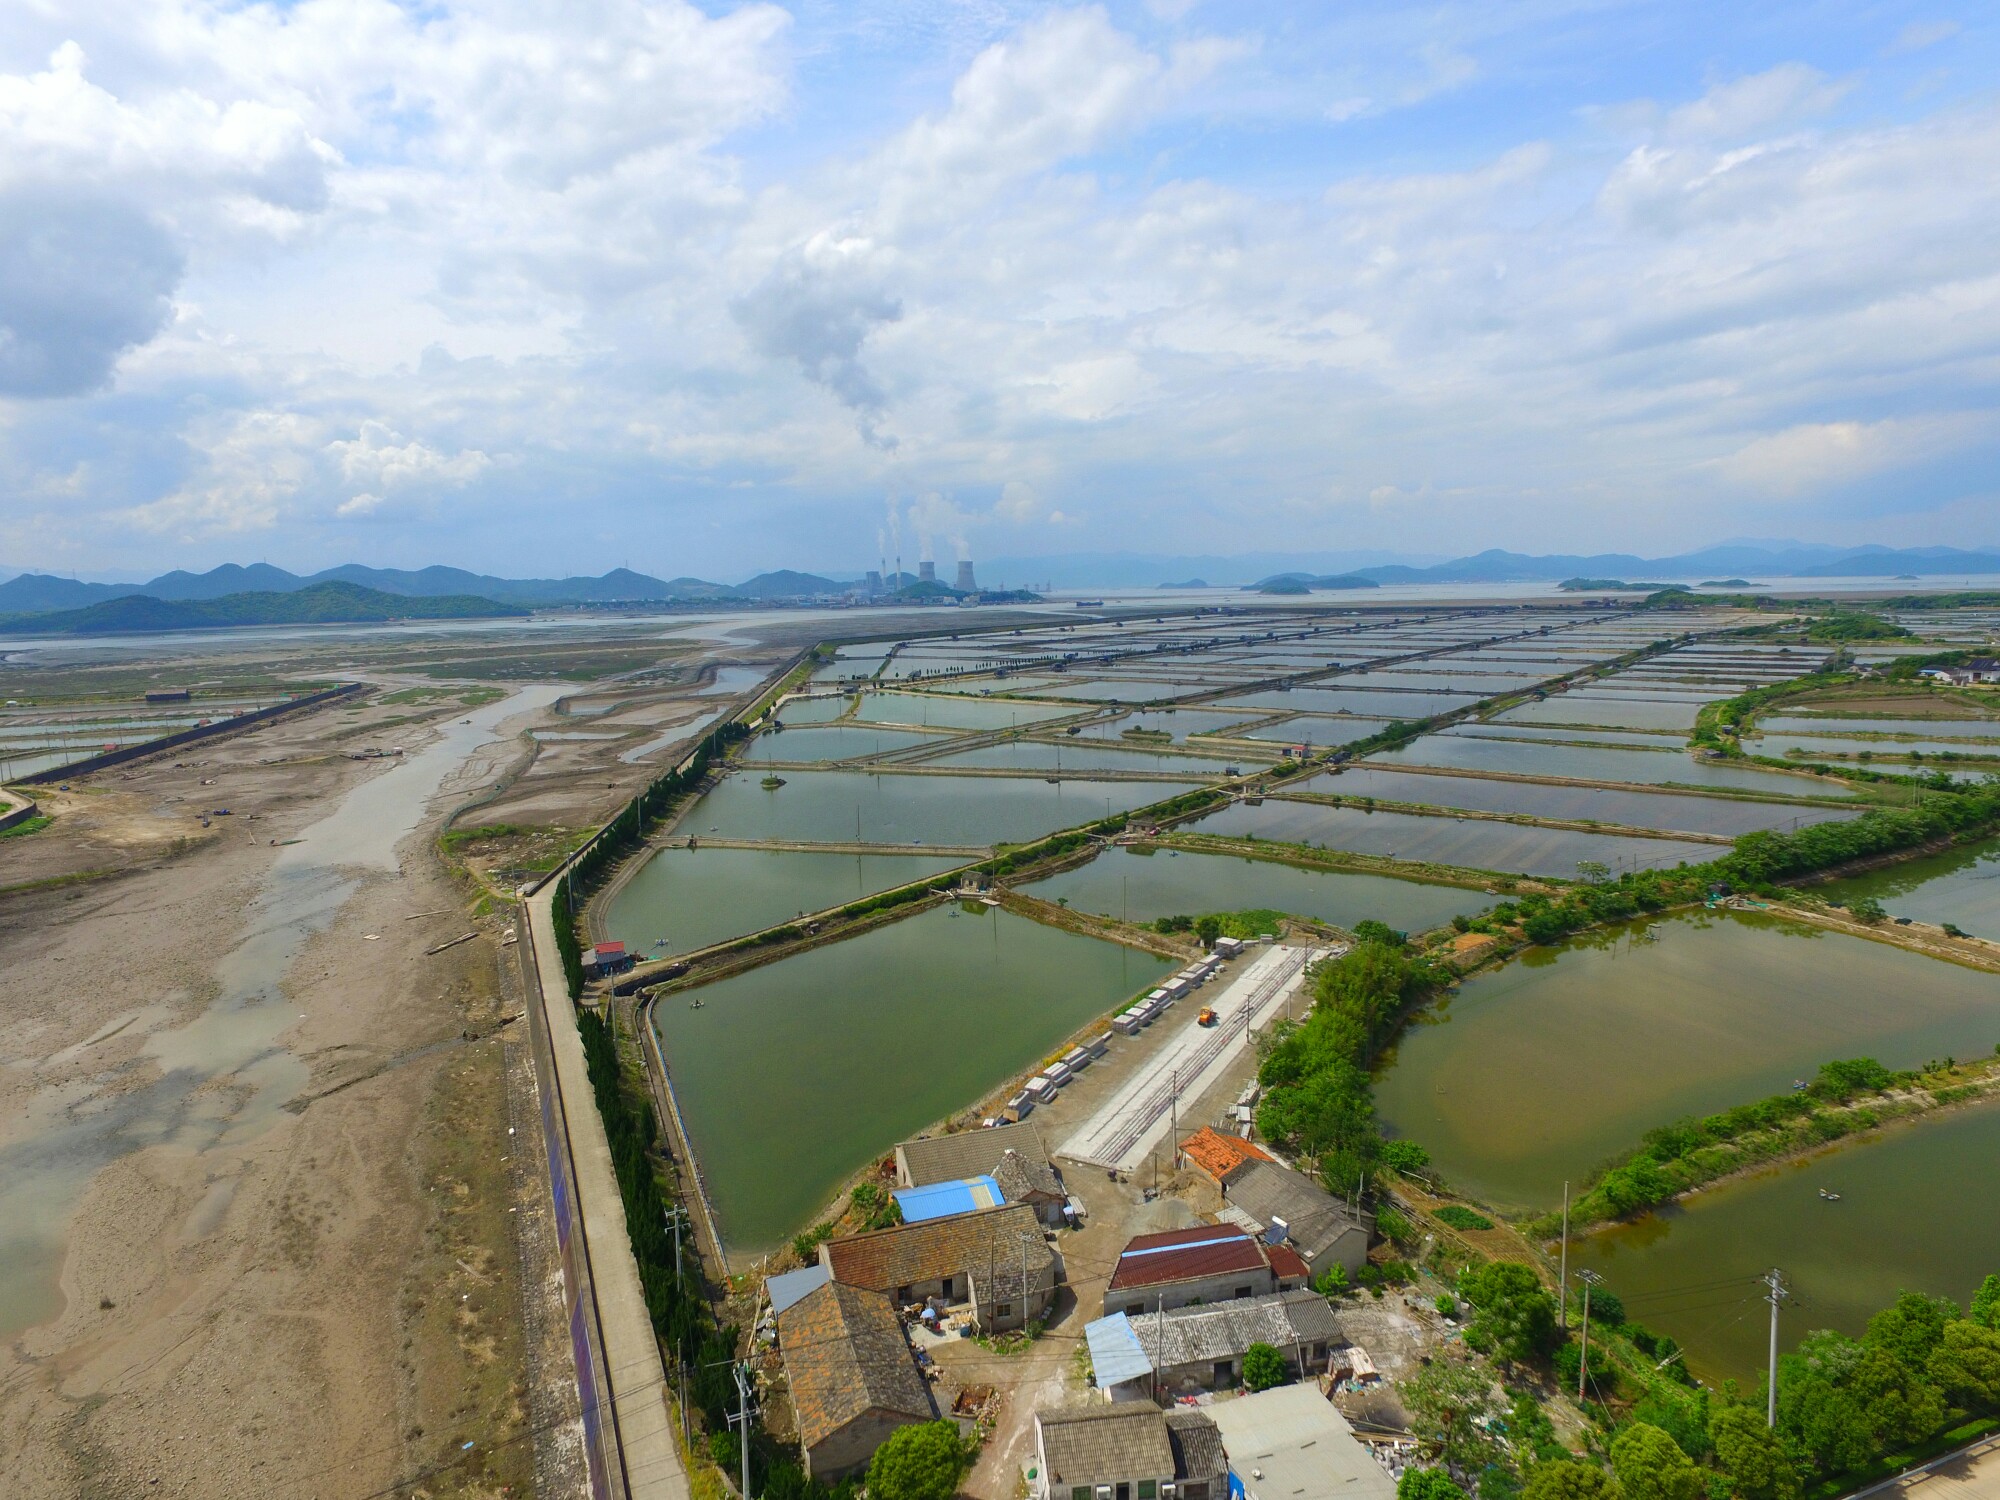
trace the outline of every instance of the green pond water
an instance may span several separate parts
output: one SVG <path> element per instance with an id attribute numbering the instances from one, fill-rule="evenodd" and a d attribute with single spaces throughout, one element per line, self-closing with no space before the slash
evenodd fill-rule
<path id="1" fill-rule="evenodd" d="M 2000 1193 L 1993 1190 L 2000 1160 L 2000 1105 L 1988 1102 L 1908 1123 L 1707 1189 L 1681 1204 L 1579 1241 L 1571 1250 L 1572 1268 L 1595 1268 L 1626 1301 L 1629 1315 L 1684 1342 L 1693 1371 L 1711 1381 L 1734 1376 L 1749 1385 L 1763 1368 L 1769 1321 L 1760 1286 L 1714 1284 L 1780 1266 L 1803 1306 L 1781 1313 L 1780 1346 L 1788 1349 L 1809 1331 L 1828 1327 L 1859 1336 L 1869 1317 L 1905 1289 L 1950 1297 L 1963 1308 L 1985 1275 L 2000 1270 Z M 1838 1203 L 1820 1199 L 1821 1188 L 1841 1194 Z"/>
<path id="2" fill-rule="evenodd" d="M 1694 724 L 1699 704 L 1643 701 L 1614 701 L 1601 698 L 1594 699 L 1573 693 L 1516 706 L 1498 715 L 1494 722 L 1505 723 L 1596 726 L 1631 729 L 1691 730 Z"/>
<path id="3" fill-rule="evenodd" d="M 939 857 L 787 851 L 665 848 L 657 851 L 619 893 L 605 916 L 610 935 L 641 955 L 683 952 L 776 925 L 805 912 L 820 910 L 953 867 L 958 861 Z"/>
<path id="4" fill-rule="evenodd" d="M 1912 752 L 1928 755 L 1944 752 L 1991 759 L 2000 757 L 2000 742 L 1941 739 L 1919 740 L 1911 738 L 1881 739 L 1848 738 L 1826 735 L 1767 734 L 1746 739 L 1742 743 L 1747 753 L 1789 758 L 1794 750 L 1806 759 L 1833 754 L 1858 754 L 1864 752 L 1876 757 L 1905 756 Z"/>
<path id="5" fill-rule="evenodd" d="M 1878 734 L 1898 734 L 1939 739 L 2000 739 L 2000 720 L 1902 719 L 1845 718 L 1829 716 L 1773 715 L 1757 719 L 1757 727 L 1765 731 L 1833 735 L 1861 733 Z"/>
<path id="6" fill-rule="evenodd" d="M 864 842 L 974 845 L 1020 842 L 1167 798 L 1199 786 L 1196 782 L 1099 782 L 1066 778 L 1054 785 L 1039 779 L 877 774 L 862 772 L 808 771 L 787 773 L 784 787 L 766 791 L 754 770 L 729 776 L 698 803 L 678 826 L 677 834 L 826 842 Z"/>
<path id="7" fill-rule="evenodd" d="M 1344 716 L 1297 715 L 1269 726 L 1249 731 L 1243 737 L 1280 743 L 1307 743 L 1317 746 L 1345 744 L 1374 734 L 1389 726 L 1392 721 Z"/>
<path id="8" fill-rule="evenodd" d="M 1060 1041 L 1095 1017 L 1107 1016 L 1170 969 L 1156 957 L 981 907 L 973 916 L 952 905 L 670 998 L 654 1012 L 676 1095 L 730 1250 L 750 1255 L 770 1248 L 807 1226 L 844 1178 L 894 1145 L 1041 1061 Z"/>
<path id="9" fill-rule="evenodd" d="M 912 693 L 872 693 L 864 696 L 856 717 L 867 721 L 989 730 L 1028 724 L 1083 711 L 1083 707 L 1004 700 L 983 700 Z"/>
<path id="10" fill-rule="evenodd" d="M 1381 691 L 1345 687 L 1338 689 L 1298 688 L 1282 692 L 1273 690 L 1235 697 L 1226 706 L 1277 712 L 1343 714 L 1380 719 L 1415 720 L 1477 702 L 1479 695 Z"/>
<path id="11" fill-rule="evenodd" d="M 1115 721 L 1087 726 L 1076 738 L 1085 739 L 1118 738 L 1126 728 L 1140 728 L 1168 733 L 1179 743 L 1192 735 L 1208 734 L 1250 720 L 1254 715 L 1235 710 L 1218 712 L 1204 709 L 1175 710 L 1138 712 Z"/>
<path id="12" fill-rule="evenodd" d="M 1506 739 L 1530 743 L 1573 739 L 1592 744 L 1648 749 L 1678 750 L 1685 747 L 1685 736 L 1678 731 L 1580 729 L 1563 726 L 1538 727 L 1507 722 L 1463 723 L 1436 732 L 1445 736 L 1487 739 Z"/>
<path id="13" fill-rule="evenodd" d="M 2000 841 L 1988 841 L 1814 887 L 1814 893 L 1842 903 L 1866 897 L 1877 899 L 1892 916 L 1904 916 L 1929 923 L 1953 923 L 1971 935 L 2000 939 Z"/>
<path id="14" fill-rule="evenodd" d="M 1402 763 L 1494 772 L 1648 784 L 1675 784 L 1755 791 L 1790 797 L 1825 795 L 1830 789 L 1820 783 L 1778 772 L 1724 765 L 1698 759 L 1682 750 L 1664 751 L 1560 744 L 1544 745 L 1448 736 L 1424 736 L 1403 750 L 1375 752 L 1370 762 L 1387 766 Z"/>
<path id="15" fill-rule="evenodd" d="M 926 763 L 941 766 L 1062 771 L 1065 775 L 1084 770 L 1111 770 L 1165 772 L 1192 775 L 1220 772 L 1252 762 L 1181 754 L 1149 752 L 1138 746 L 1126 748 L 1101 743 L 1082 743 L 1082 736 L 1061 745 L 1034 741 L 1016 740 L 959 752 Z"/>
<path id="16" fill-rule="evenodd" d="M 779 719 L 788 726 L 827 723 L 842 716 L 853 701 L 852 697 L 843 695 L 834 697 L 790 700 L 779 712 Z"/>
<path id="17" fill-rule="evenodd" d="M 1751 914 L 1700 913 L 1635 924 L 1524 955 L 1495 973 L 1476 976 L 1404 1034 L 1378 1085 L 1378 1110 L 1389 1129 L 1425 1144 L 1448 1181 L 1506 1210 L 1545 1210 L 1559 1203 L 1564 1180 L 1580 1183 L 1601 1163 L 1636 1144 L 1645 1130 L 1690 1114 L 1704 1114 L 1783 1091 L 1830 1059 L 1869 1056 L 1899 1068 L 1946 1056 L 1988 1055 L 2000 1041 L 2000 980 L 1893 947 Z"/>
<path id="18" fill-rule="evenodd" d="M 925 744 L 943 747 L 950 743 L 949 736 L 875 727 L 821 727 L 807 726 L 759 736 L 745 751 L 744 759 L 753 763 L 776 761 L 833 761 Z"/>
<path id="19" fill-rule="evenodd" d="M 1857 816 L 1857 808 L 1774 804 L 1690 796 L 1382 770 L 1365 765 L 1313 778 L 1306 786 L 1311 792 L 1346 797 L 1370 796 L 1386 800 L 1505 813 L 1521 813 L 1567 820 L 1591 820 L 1664 830 L 1733 836 L 1758 829 L 1776 829 Z"/>
<path id="20" fill-rule="evenodd" d="M 1095 702 L 1146 702 L 1180 697 L 1216 689 L 1225 683 L 1205 681 L 1197 677 L 1170 678 L 1162 674 L 1160 678 L 1137 679 L 1119 679 L 1065 680 L 1058 686 L 1038 690 L 1041 696 Z"/>
<path id="21" fill-rule="evenodd" d="M 1421 931 L 1442 925 L 1458 913 L 1475 914 L 1489 909 L 1496 899 L 1478 891 L 1344 872 L 1317 872 L 1270 861 L 1234 857 L 1111 848 L 1086 865 L 1062 872 L 1027 888 L 1035 896 L 1095 914 L 1149 922 L 1163 916 L 1230 910 L 1271 909 L 1351 928 L 1355 922 L 1373 916 L 1405 931 Z"/>
<path id="22" fill-rule="evenodd" d="M 1597 861 L 1613 869 L 1669 868 L 1682 863 L 1704 863 L 1722 852 L 1720 846 L 1666 839 L 1597 834 L 1437 816 L 1413 815 L 1267 799 L 1260 807 L 1237 803 L 1192 825 L 1201 832 L 1309 843 L 1331 848 L 1496 871 L 1574 877 L 1579 861 Z"/>

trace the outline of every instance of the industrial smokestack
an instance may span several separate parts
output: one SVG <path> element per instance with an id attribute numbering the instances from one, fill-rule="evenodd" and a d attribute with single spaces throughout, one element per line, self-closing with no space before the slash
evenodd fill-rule
<path id="1" fill-rule="evenodd" d="M 936 583 L 936 565 L 934 560 L 920 560 L 919 569 L 919 583 Z"/>
<path id="2" fill-rule="evenodd" d="M 960 560 L 957 565 L 957 574 L 955 587 L 959 592 L 970 593 L 976 591 L 973 564 L 968 560 Z"/>

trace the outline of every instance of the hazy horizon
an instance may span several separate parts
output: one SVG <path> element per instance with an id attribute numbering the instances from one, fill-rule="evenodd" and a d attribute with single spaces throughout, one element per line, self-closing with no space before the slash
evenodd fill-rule
<path id="1" fill-rule="evenodd" d="M 125 1 L 88 10 L 14 7 L 0 32 L 0 556 L 13 568 L 125 579 L 263 558 L 300 574 L 347 562 L 552 578 L 624 566 L 663 578 L 866 569 L 880 556 L 1013 560 L 1111 553 L 1679 554 L 1747 533 L 1855 544 L 1982 546 L 1995 511 L 2000 208 L 2000 29 L 1975 5 L 1504 3 L 1468 9 L 1134 0 L 1095 6 L 606 0 L 553 10 L 501 3 Z"/>

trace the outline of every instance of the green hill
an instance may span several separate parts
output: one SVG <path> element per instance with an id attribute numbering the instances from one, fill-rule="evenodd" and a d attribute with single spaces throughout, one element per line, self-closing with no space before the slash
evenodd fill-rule
<path id="1" fill-rule="evenodd" d="M 144 595 L 115 598 L 78 609 L 14 616 L 4 622 L 12 630 L 41 634 L 98 635 L 287 624 L 375 623 L 388 621 L 526 617 L 530 609 L 469 595 L 418 597 L 390 594 L 348 582 L 328 581 L 291 592 L 246 592 L 204 600 L 164 600 Z"/>

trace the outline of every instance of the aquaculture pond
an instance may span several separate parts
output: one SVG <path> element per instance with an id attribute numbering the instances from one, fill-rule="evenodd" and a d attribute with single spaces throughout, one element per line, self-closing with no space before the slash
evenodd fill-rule
<path id="1" fill-rule="evenodd" d="M 1868 897 L 1877 900 L 1892 917 L 1904 917 L 1935 924 L 1952 923 L 1970 934 L 2000 940 L 2000 841 L 1989 840 L 1814 887 L 1814 893 L 1841 904 Z"/>
<path id="2" fill-rule="evenodd" d="M 1060 744 L 1027 740 L 1011 740 L 939 757 L 924 763 L 939 766 L 1037 770 L 1068 775 L 1085 770 L 1176 773 L 1182 775 L 1217 774 L 1252 762 L 1181 753 L 1149 751 L 1141 742 L 1126 748 L 1097 742 L 1083 743 L 1080 737 Z"/>
<path id="3" fill-rule="evenodd" d="M 1076 738 L 1119 739 L 1128 728 L 1167 733 L 1177 742 L 1186 740 L 1189 736 L 1210 734 L 1258 718 L 1257 713 L 1238 710 L 1181 709 L 1138 712 L 1117 720 L 1085 726 Z"/>
<path id="4" fill-rule="evenodd" d="M 1782 1268 L 1801 1305 L 1782 1314 L 1781 1343 L 1787 1349 L 1810 1330 L 1830 1327 L 1858 1337 L 1870 1316 L 1906 1289 L 1967 1303 L 1985 1275 L 2000 1270 L 2000 1194 L 1994 1191 L 1995 1162 L 2000 1162 L 2000 1103 L 1986 1102 L 1953 1109 L 1719 1184 L 1676 1205 L 1581 1240 L 1571 1248 L 1571 1265 L 1600 1271 L 1610 1288 L 1628 1299 L 1628 1314 L 1686 1344 L 1692 1369 L 1711 1381 L 1734 1376 L 1749 1385 L 1763 1366 L 1769 1321 L 1760 1287 L 1747 1281 L 1774 1265 Z M 1821 1198 L 1821 1190 L 1840 1194 L 1837 1202 Z"/>
<path id="5" fill-rule="evenodd" d="M 1042 720 L 1085 712 L 1089 705 L 1063 705 L 1003 699 L 990 700 L 915 693 L 874 693 L 864 695 L 855 717 L 866 721 L 984 730 L 995 730 L 1036 723 Z"/>
<path id="6" fill-rule="evenodd" d="M 1858 808 L 1759 802 L 1636 790 L 1631 791 L 1377 769 L 1365 765 L 1313 778 L 1304 788 L 1312 793 L 1537 816 L 1565 820 L 1585 820 L 1681 832 L 1734 836 L 1759 829 L 1777 829 L 1858 816 Z"/>
<path id="7" fill-rule="evenodd" d="M 1096 1017 L 1106 1017 L 1170 969 L 1153 955 L 1051 928 L 993 909 L 952 905 L 662 1000 L 654 1014 L 678 1101 L 731 1254 L 750 1255 L 772 1248 L 808 1225 L 846 1177 L 890 1148 L 1040 1062 L 1063 1039 Z"/>
<path id="8" fill-rule="evenodd" d="M 657 851 L 618 893 L 605 916 L 610 936 L 626 943 L 629 950 L 642 955 L 685 952 L 782 923 L 803 913 L 821 910 L 948 869 L 961 861 L 935 856 L 669 847 Z"/>
<path id="9" fill-rule="evenodd" d="M 2000 984 L 1993 976 L 1943 963 L 1903 949 L 1749 913 L 1701 913 L 1632 924 L 1529 953 L 1493 973 L 1477 975 L 1405 1033 L 1378 1087 L 1378 1109 L 1390 1130 L 1425 1144 L 1448 1181 L 1504 1210 L 1546 1210 L 1559 1202 L 1564 1179 L 1577 1183 L 1655 1126 L 1782 1092 L 1829 1060 L 1869 1055 L 1894 1068 L 1949 1056 L 1990 1055 L 2000 1038 Z"/>
<path id="10" fill-rule="evenodd" d="M 1199 785 L 1192 782 L 1099 782 L 1067 778 L 1053 785 L 1040 779 L 806 771 L 788 772 L 780 789 L 765 789 L 754 769 L 728 777 L 702 799 L 676 829 L 677 834 L 814 842 L 859 842 L 961 846 L 1023 841 L 1171 797 Z"/>
<path id="11" fill-rule="evenodd" d="M 1379 719 L 1416 720 L 1478 702 L 1478 695 L 1394 691 L 1386 689 L 1377 691 L 1343 687 L 1335 689 L 1297 688 L 1287 691 L 1270 690 L 1232 698 L 1224 707 L 1245 709 L 1270 712 L 1317 713 Z"/>
<path id="12" fill-rule="evenodd" d="M 1481 870 L 1575 877 L 1579 862 L 1594 861 L 1613 869 L 1670 868 L 1681 863 L 1704 863 L 1722 852 L 1717 845 L 1676 840 L 1590 833 L 1445 816 L 1412 815 L 1266 798 L 1260 807 L 1239 802 L 1190 825 L 1198 832 L 1298 842 L 1413 861 L 1451 864 Z"/>
<path id="13" fill-rule="evenodd" d="M 743 758 L 754 763 L 774 761 L 834 761 L 928 744 L 942 750 L 950 745 L 952 736 L 866 725 L 850 726 L 806 726 L 758 736 L 746 749 Z"/>
<path id="14" fill-rule="evenodd" d="M 1438 927 L 1460 912 L 1471 915 L 1488 910 L 1497 898 L 1475 890 L 1353 873 L 1315 871 L 1268 860 L 1156 850 L 1149 853 L 1116 846 L 1085 865 L 1059 873 L 1026 888 L 1029 894 L 1089 913 L 1145 922 L 1169 915 L 1264 909 L 1323 920 L 1345 928 L 1371 916 L 1407 932 Z"/>
<path id="15" fill-rule="evenodd" d="M 1598 698 L 1572 693 L 1515 706 L 1497 715 L 1492 722 L 1587 726 L 1627 729 L 1692 730 L 1699 708 L 1699 704 Z"/>
<path id="16" fill-rule="evenodd" d="M 841 718 L 855 700 L 850 694 L 806 699 L 794 698 L 786 702 L 778 712 L 779 719 L 787 726 L 810 724 L 823 724 Z"/>
<path id="17" fill-rule="evenodd" d="M 1698 759 L 1682 750 L 1666 751 L 1569 745 L 1531 745 L 1514 742 L 1426 735 L 1404 749 L 1376 752 L 1369 761 L 1385 765 L 1403 763 L 1499 773 L 1647 784 L 1676 784 L 1758 792 L 1787 797 L 1848 796 L 1845 788 L 1776 771 L 1719 764 Z"/>

